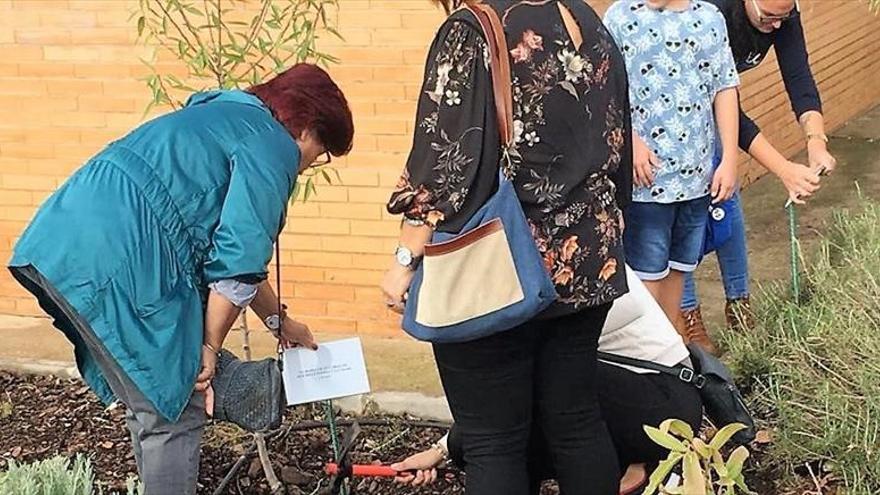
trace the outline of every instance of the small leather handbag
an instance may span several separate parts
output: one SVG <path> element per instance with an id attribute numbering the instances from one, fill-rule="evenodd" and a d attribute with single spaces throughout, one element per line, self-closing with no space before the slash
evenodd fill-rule
<path id="1" fill-rule="evenodd" d="M 555 287 L 546 270 L 511 180 L 504 172 L 513 140 L 513 128 L 510 68 L 506 41 L 500 18 L 490 6 L 469 3 L 466 7 L 479 21 L 490 49 L 490 66 L 499 132 L 502 160 L 499 166 L 499 183 L 497 191 L 470 219 L 458 233 L 435 232 L 431 242 L 425 246 L 424 258 L 415 275 L 408 294 L 403 321 L 403 329 L 416 339 L 434 343 L 454 343 L 472 341 L 514 328 L 535 317 L 558 298 Z"/>
<path id="2" fill-rule="evenodd" d="M 706 415 L 718 428 L 735 423 L 742 423 L 746 428 L 736 433 L 733 437 L 734 442 L 741 445 L 751 442 L 756 437 L 756 426 L 753 418 L 727 367 L 716 357 L 710 354 L 697 345 L 692 343 L 687 345 L 693 368 L 682 365 L 671 367 L 652 362 L 598 351 L 598 358 L 603 361 L 655 371 L 676 377 L 683 382 L 691 384 L 698 389 Z"/>
<path id="3" fill-rule="evenodd" d="M 241 361 L 232 353 L 222 348 L 219 353 L 215 377 L 212 382 L 215 396 L 214 419 L 220 421 L 228 421 L 250 432 L 265 432 L 280 427 L 285 405 L 283 383 L 279 360 L 268 358 L 258 361 Z"/>

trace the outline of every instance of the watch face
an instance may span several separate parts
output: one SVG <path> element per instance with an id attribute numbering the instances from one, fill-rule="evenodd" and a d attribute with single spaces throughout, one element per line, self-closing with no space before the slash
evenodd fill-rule
<path id="1" fill-rule="evenodd" d="M 265 319 L 265 325 L 269 328 L 273 330 L 277 330 L 280 325 L 280 319 L 278 315 L 271 315 Z"/>
<path id="2" fill-rule="evenodd" d="M 409 266 L 412 262 L 412 253 L 408 249 L 404 248 L 398 248 L 395 254 L 398 263 L 404 266 Z"/>

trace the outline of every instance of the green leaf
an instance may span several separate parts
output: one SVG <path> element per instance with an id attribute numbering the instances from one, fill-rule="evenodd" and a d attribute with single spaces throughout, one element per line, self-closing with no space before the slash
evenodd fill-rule
<path id="1" fill-rule="evenodd" d="M 332 181 L 330 176 L 327 171 L 327 170 L 322 168 L 320 171 L 324 179 L 327 183 L 328 184 L 332 184 Z"/>
<path id="2" fill-rule="evenodd" d="M 683 466 L 683 494 L 688 495 L 706 495 L 706 481 L 705 476 L 700 466 L 699 460 L 696 453 L 692 452 L 687 452 L 684 457 Z"/>
<path id="3" fill-rule="evenodd" d="M 748 450 L 745 446 L 740 446 L 731 453 L 727 461 L 726 466 L 729 477 L 735 479 L 741 476 L 744 464 L 750 454 Z"/>
<path id="4" fill-rule="evenodd" d="M 735 485 L 741 490 L 747 494 L 752 495 L 756 492 L 752 492 L 745 482 L 744 476 L 742 474 L 734 479 Z"/>
<path id="5" fill-rule="evenodd" d="M 743 423 L 732 423 L 721 428 L 713 437 L 710 442 L 710 448 L 720 451 L 723 446 L 738 432 L 747 428 Z"/>
<path id="6" fill-rule="evenodd" d="M 305 184 L 304 189 L 304 193 L 303 202 L 308 201 L 309 197 L 310 197 L 311 193 L 312 178 L 308 178 Z"/>
<path id="7" fill-rule="evenodd" d="M 671 451 L 683 453 L 687 451 L 685 444 L 668 433 L 661 431 L 660 429 L 645 425 L 643 428 L 649 438 L 657 444 Z"/>
<path id="8" fill-rule="evenodd" d="M 727 467 L 719 451 L 715 450 L 711 451 L 712 460 L 711 464 L 720 477 L 728 477 Z"/>
<path id="9" fill-rule="evenodd" d="M 678 419 L 667 419 L 661 423 L 659 429 L 664 432 L 670 432 L 686 439 L 686 440 L 690 440 L 694 439 L 694 432 L 690 425 L 683 421 Z"/>
<path id="10" fill-rule="evenodd" d="M 701 458 L 706 459 L 711 459 L 712 455 L 712 452 L 707 444 L 701 439 L 701 438 L 697 437 L 692 439 L 691 444 L 693 446 L 694 450 Z"/>
<path id="11" fill-rule="evenodd" d="M 293 190 L 291 194 L 291 200 L 290 198 L 291 203 L 295 202 L 298 198 L 301 193 L 302 187 L 300 182 L 296 180 Z"/>
<path id="12" fill-rule="evenodd" d="M 146 24 L 146 20 L 144 16 L 140 16 L 142 17 L 139 17 L 137 23 L 138 37 L 142 37 Z"/>
<path id="13" fill-rule="evenodd" d="M 642 495 L 653 495 L 683 457 L 683 454 L 675 452 L 671 452 L 667 459 L 659 463 L 657 467 L 650 476 L 648 485 L 644 490 Z"/>

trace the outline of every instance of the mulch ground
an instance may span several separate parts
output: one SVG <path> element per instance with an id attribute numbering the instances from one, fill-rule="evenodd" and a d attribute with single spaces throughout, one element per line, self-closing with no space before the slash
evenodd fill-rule
<path id="1" fill-rule="evenodd" d="M 14 459 L 17 463 L 27 463 L 60 455 L 71 457 L 81 453 L 91 458 L 98 484 L 110 493 L 124 489 L 126 480 L 137 473 L 122 407 L 105 408 L 81 381 L 45 376 L 22 375 L 0 371 L 0 472 Z M 327 427 L 274 435 L 267 444 L 276 474 L 283 482 L 288 494 L 316 495 L 328 492 L 329 478 L 323 474 L 323 467 L 333 456 Z M 354 461 L 360 463 L 393 462 L 428 447 L 444 433 L 445 429 L 417 427 L 406 423 L 415 418 L 383 418 L 392 421 L 389 426 L 364 426 L 353 454 Z M 203 443 L 199 483 L 199 494 L 211 494 L 240 457 L 251 449 L 252 440 L 248 434 L 230 425 L 208 425 Z M 463 474 L 453 471 L 447 478 L 427 487 L 414 488 L 398 485 L 390 481 L 373 479 L 359 480 L 355 491 L 359 494 L 401 495 L 414 493 L 432 495 L 463 493 Z M 224 492 L 231 494 L 269 494 L 268 485 L 256 455 L 250 455 Z M 308 421 L 324 421 L 323 411 L 317 408 L 301 407 L 290 409 L 284 425 L 296 425 Z M 548 486 L 543 493 L 554 493 Z"/>
<path id="2" fill-rule="evenodd" d="M 0 472 L 12 461 L 26 463 L 61 455 L 69 457 L 82 454 L 91 458 L 98 483 L 109 493 L 124 489 L 126 480 L 137 474 L 122 406 L 105 408 L 81 381 L 45 376 L 23 375 L 0 371 Z M 284 425 L 295 427 L 269 438 L 268 446 L 275 471 L 290 495 L 320 495 L 328 493 L 328 477 L 323 474 L 323 467 L 333 456 L 329 433 L 326 427 L 296 430 L 296 425 L 324 420 L 323 410 L 315 407 L 290 408 Z M 426 448 L 446 432 L 444 428 L 430 428 L 409 424 L 414 418 L 382 418 L 377 416 L 368 419 L 387 419 L 391 424 L 383 426 L 362 426 L 363 431 L 353 452 L 354 462 L 366 464 L 376 461 L 393 462 Z M 248 434 L 233 426 L 212 424 L 207 427 L 203 443 L 199 483 L 199 494 L 211 494 L 242 455 L 251 451 L 252 441 Z M 355 492 L 360 494 L 401 495 L 405 494 L 450 495 L 463 494 L 463 475 L 453 470 L 448 477 L 428 487 L 414 488 L 376 479 L 359 480 Z M 260 463 L 255 454 L 250 454 L 224 492 L 228 494 L 270 494 Z M 762 495 L 799 492 L 780 489 L 775 483 L 777 473 L 763 463 L 765 446 L 754 444 L 747 481 L 755 492 Z M 553 495 L 558 491 L 548 483 L 541 495 Z"/>

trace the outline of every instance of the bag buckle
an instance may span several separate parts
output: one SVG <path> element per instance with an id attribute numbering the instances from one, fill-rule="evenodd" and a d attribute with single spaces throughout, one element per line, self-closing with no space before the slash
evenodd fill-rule
<path id="1" fill-rule="evenodd" d="M 701 375 L 697 375 L 694 380 L 693 385 L 698 389 L 702 389 L 706 382 L 706 380 L 705 376 Z"/>
<path id="2" fill-rule="evenodd" d="M 683 367 L 679 373 L 679 377 L 683 382 L 688 383 L 693 383 L 696 375 L 693 369 Z"/>

